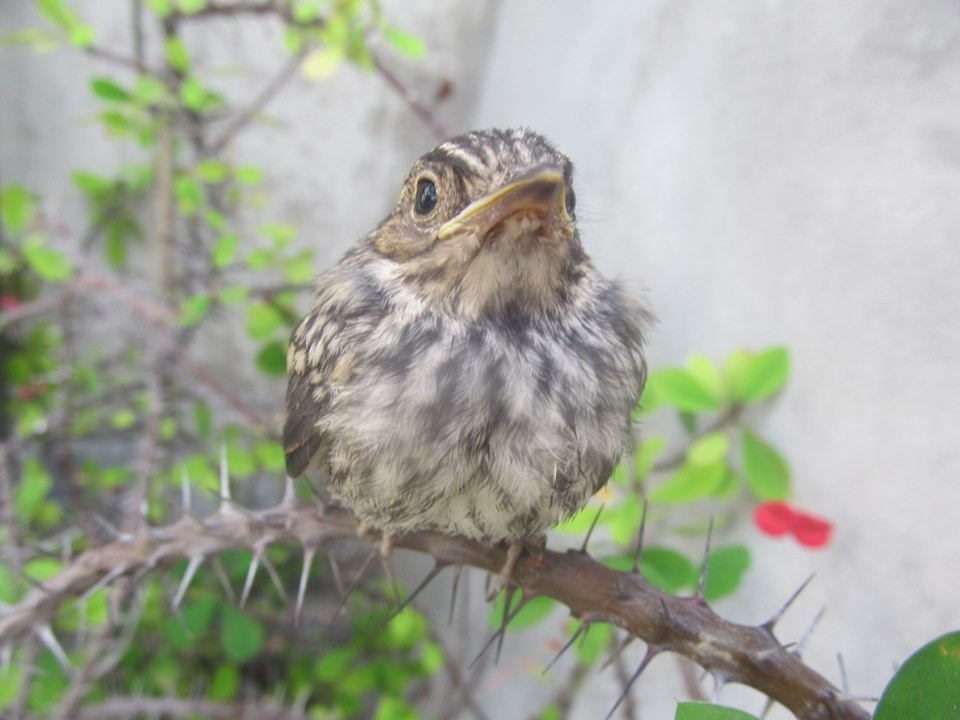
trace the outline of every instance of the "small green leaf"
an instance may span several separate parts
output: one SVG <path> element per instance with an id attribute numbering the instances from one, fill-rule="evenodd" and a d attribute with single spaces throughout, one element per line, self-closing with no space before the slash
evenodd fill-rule
<path id="1" fill-rule="evenodd" d="M 23 248 L 23 255 L 28 264 L 34 272 L 43 279 L 49 282 L 62 282 L 71 278 L 73 274 L 73 269 L 66 257 L 60 252 L 45 245 L 45 241 L 42 236 L 35 234 L 30 236 L 25 240 Z"/>
<path id="2" fill-rule="evenodd" d="M 679 410 L 692 412 L 707 411 L 714 411 L 720 408 L 720 400 L 710 388 L 705 388 L 689 371 L 679 368 L 667 368 L 652 373 L 648 379 L 647 386 L 663 402 L 672 406 Z"/>
<path id="3" fill-rule="evenodd" d="M 235 697 L 240 685 L 240 679 L 238 669 L 233 665 L 224 664 L 219 666 L 214 673 L 207 692 L 207 696 L 210 700 L 219 701 L 231 700 Z"/>
<path id="4" fill-rule="evenodd" d="M 612 539 L 620 545 L 627 545 L 635 540 L 643 515 L 643 506 L 637 494 L 630 494 L 617 506 L 604 511 L 607 516 L 607 523 Z"/>
<path id="5" fill-rule="evenodd" d="M 403 699 L 391 696 L 384 696 L 380 698 L 373 716 L 374 720 L 418 720 L 420 716 L 419 712 L 405 701 Z"/>
<path id="6" fill-rule="evenodd" d="M 599 622 L 595 622 L 590 624 L 581 637 L 574 645 L 574 649 L 581 664 L 590 666 L 602 656 L 609 646 L 613 636 L 613 629 L 611 624 Z M 571 623 L 571 632 L 575 632 L 577 623 Z"/>
<path id="7" fill-rule="evenodd" d="M 652 490 L 649 496 L 650 502 L 657 502 L 674 504 L 687 503 L 713 496 L 723 481 L 727 467 L 726 463 L 721 461 L 710 465 L 695 465 L 687 463 L 678 470 L 665 482 L 659 485 Z"/>
<path id="8" fill-rule="evenodd" d="M 12 604 L 16 598 L 16 594 L 19 583 L 6 564 L 0 562 L 0 602 L 7 604 Z"/>
<path id="9" fill-rule="evenodd" d="M 784 385 L 789 375 L 789 354 L 785 347 L 773 347 L 760 352 L 751 357 L 745 368 L 739 370 L 739 376 L 733 388 L 736 397 L 739 401 L 750 403 L 762 400 L 780 391 Z"/>
<path id="10" fill-rule="evenodd" d="M 191 63 L 190 55 L 182 41 L 178 38 L 172 37 L 167 39 L 165 47 L 167 61 L 172 68 L 181 73 L 185 74 L 189 71 Z"/>
<path id="11" fill-rule="evenodd" d="M 246 319 L 247 332 L 254 340 L 264 340 L 268 339 L 284 326 L 284 317 L 276 307 L 266 303 L 260 302 L 252 304 L 247 308 Z"/>
<path id="12" fill-rule="evenodd" d="M 103 100 L 110 102 L 129 102 L 132 98 L 129 92 L 118 84 L 108 78 L 98 77 L 91 80 L 91 88 L 94 95 Z"/>
<path id="13" fill-rule="evenodd" d="M 20 695 L 21 687 L 23 680 L 23 671 L 22 667 L 16 664 L 12 664 L 0 673 L 0 710 L 4 709 L 13 703 Z"/>
<path id="14" fill-rule="evenodd" d="M 5 231 L 11 235 L 18 235 L 28 227 L 34 215 L 35 204 L 33 194 L 20 185 L 9 185 L 0 192 L 0 217 Z"/>
<path id="15" fill-rule="evenodd" d="M 134 411 L 128 408 L 124 408 L 113 413 L 110 419 L 110 426 L 117 430 L 124 430 L 133 427 L 136 423 L 137 417 Z"/>
<path id="16" fill-rule="evenodd" d="M 421 651 L 420 664 L 425 674 L 430 675 L 434 674 L 445 666 L 445 657 L 442 649 L 437 643 L 426 641 L 421 646 Z"/>
<path id="17" fill-rule="evenodd" d="M 199 178 L 206 183 L 213 184 L 224 182 L 229 176 L 229 166 L 222 161 L 208 158 L 197 164 L 196 171 Z"/>
<path id="18" fill-rule="evenodd" d="M 144 75 L 139 75 L 134 84 L 133 92 L 134 96 L 141 102 L 147 105 L 152 105 L 157 104 L 166 99 L 168 94 L 165 86 L 159 81 L 151 77 Z"/>
<path id="19" fill-rule="evenodd" d="M 94 199 L 100 198 L 115 190 L 115 183 L 111 180 L 90 172 L 78 171 L 71 175 L 72 181 L 77 188 Z"/>
<path id="20" fill-rule="evenodd" d="M 195 643 L 209 628 L 217 612 L 219 603 L 218 598 L 212 595 L 205 595 L 194 600 L 185 602 L 180 612 L 167 617 L 162 626 L 162 630 L 168 642 L 176 649 L 184 649 Z"/>
<path id="21" fill-rule="evenodd" d="M 256 185 L 262 183 L 262 173 L 261 169 L 255 166 L 247 165 L 237 167 L 234 173 L 235 177 L 239 183 L 246 185 Z"/>
<path id="22" fill-rule="evenodd" d="M 158 16 L 162 18 L 166 17 L 173 12 L 172 0 L 147 0 L 147 3 L 152 11 Z"/>
<path id="23" fill-rule="evenodd" d="M 235 304 L 244 300 L 249 296 L 249 287 L 242 285 L 223 287 L 218 294 L 220 302 L 226 305 L 230 305 Z"/>
<path id="24" fill-rule="evenodd" d="M 676 593 L 683 589 L 692 587 L 697 583 L 698 571 L 695 565 L 683 554 L 665 547 L 651 547 L 645 549 L 641 557 L 641 573 L 651 584 L 669 593 Z"/>
<path id="25" fill-rule="evenodd" d="M 509 629 L 518 630 L 528 628 L 538 624 L 551 614 L 557 607 L 557 602 L 551 598 L 544 596 L 536 596 L 526 604 L 522 610 L 513 618 L 509 625 Z M 505 592 L 500 592 L 497 596 L 489 615 L 489 623 L 491 628 L 500 629 L 503 619 Z M 511 613 L 516 609 L 520 600 L 518 595 L 514 594 L 510 606 Z"/>
<path id="26" fill-rule="evenodd" d="M 648 436 L 643 438 L 635 454 L 634 463 L 634 470 L 636 478 L 643 478 L 650 474 L 656 461 L 660 454 L 666 446 L 666 438 L 663 436 Z"/>
<path id="27" fill-rule="evenodd" d="M 94 28 L 91 25 L 83 23 L 76 23 L 70 29 L 68 36 L 69 42 L 74 46 L 80 48 L 86 48 L 93 44 L 96 36 Z"/>
<path id="28" fill-rule="evenodd" d="M 750 564 L 750 557 L 748 549 L 740 544 L 716 549 L 711 552 L 707 564 L 707 580 L 704 592 L 704 597 L 709 603 L 733 593 L 739 585 L 742 578 Z"/>
<path id="29" fill-rule="evenodd" d="M 426 46 L 423 41 L 411 34 L 397 28 L 392 27 L 388 27 L 383 30 L 383 34 L 390 44 L 402 54 L 413 59 L 419 59 L 426 53 Z"/>
<path id="30" fill-rule="evenodd" d="M 409 650 L 416 646 L 425 636 L 428 631 L 428 625 L 425 617 L 412 607 L 408 606 L 390 621 L 386 628 L 386 632 L 389 638 L 391 646 L 400 649 Z"/>
<path id="31" fill-rule="evenodd" d="M 204 318 L 212 306 L 213 298 L 207 293 L 203 292 L 188 298 L 184 300 L 181 306 L 177 321 L 180 327 L 188 327 L 196 324 Z"/>
<path id="32" fill-rule="evenodd" d="M 177 0 L 177 4 L 180 11 L 186 15 L 191 15 L 200 12 L 206 5 L 206 0 Z"/>
<path id="33" fill-rule="evenodd" d="M 194 405 L 194 422 L 197 435 L 201 438 L 205 440 L 209 438 L 212 430 L 212 413 L 208 404 L 202 401 L 197 401 Z"/>
<path id="34" fill-rule="evenodd" d="M 285 460 L 284 453 L 281 443 L 274 441 L 259 441 L 254 448 L 254 452 L 258 460 L 265 469 L 273 472 L 282 471 L 285 466 Z"/>
<path id="35" fill-rule="evenodd" d="M 222 269 L 230 265 L 234 261 L 239 242 L 239 238 L 234 234 L 226 234 L 219 237 L 214 245 L 211 255 L 211 261 L 214 267 L 218 269 Z"/>
<path id="36" fill-rule="evenodd" d="M 691 464 L 701 466 L 711 465 L 721 461 L 726 457 L 730 445 L 728 436 L 722 431 L 717 431 L 705 435 L 692 443 L 687 451 L 687 459 Z"/>
<path id="37" fill-rule="evenodd" d="M 236 663 L 241 663 L 254 657 L 262 650 L 264 639 L 264 629 L 259 621 L 245 614 L 230 604 L 223 604 L 220 619 L 220 645 L 229 660 Z"/>
<path id="38" fill-rule="evenodd" d="M 53 485 L 52 479 L 44 466 L 37 460 L 33 458 L 24 459 L 21 481 L 16 487 L 14 493 L 14 504 L 17 519 L 28 522 L 34 519 L 42 504 L 49 494 Z"/>
<path id="39" fill-rule="evenodd" d="M 204 200 L 203 191 L 198 181 L 194 178 L 185 174 L 181 174 L 174 180 L 174 189 L 179 208 L 182 213 L 188 217 L 194 215 L 202 205 Z"/>
<path id="40" fill-rule="evenodd" d="M 741 444 L 744 468 L 747 484 L 760 501 L 783 500 L 790 496 L 790 470 L 785 460 L 777 450 L 744 427 L 741 432 Z"/>
<path id="41" fill-rule="evenodd" d="M 582 509 L 555 527 L 556 531 L 564 534 L 581 535 L 587 531 L 592 524 L 598 510 L 598 506 L 592 504 L 586 506 Z M 605 513 L 601 514 L 600 522 L 603 523 L 605 519 Z"/>
<path id="42" fill-rule="evenodd" d="M 271 223 L 260 226 L 259 231 L 272 240 L 275 249 L 282 249 L 290 245 L 295 238 L 296 234 L 296 229 L 293 225 L 278 223 Z"/>
<path id="43" fill-rule="evenodd" d="M 346 58 L 345 51 L 342 46 L 325 45 L 310 52 L 301 63 L 301 73 L 309 80 L 319 81 L 328 78 L 333 75 Z"/>
<path id="44" fill-rule="evenodd" d="M 358 651 L 355 646 L 348 646 L 328 650 L 321 655 L 314 664 L 313 677 L 320 682 L 331 683 L 342 677 L 351 668 Z"/>
<path id="45" fill-rule="evenodd" d="M 674 720 L 759 720 L 756 716 L 748 714 L 736 709 L 721 706 L 710 703 L 696 702 L 683 702 L 678 704 Z"/>
<path id="46" fill-rule="evenodd" d="M 908 658 L 896 673 L 884 691 L 875 712 L 874 720 L 900 720 L 908 718 L 922 718 L 926 720 L 954 720 L 960 716 L 960 632 L 953 632 L 944 635 L 927 644 Z"/>
<path id="47" fill-rule="evenodd" d="M 687 370 L 700 386 L 706 389 L 711 396 L 717 398 L 721 398 L 723 394 L 723 384 L 720 373 L 716 365 L 711 359 L 704 355 L 696 353 L 688 357 L 687 366 Z"/>
<path id="48" fill-rule="evenodd" d="M 243 478 L 252 475 L 256 470 L 253 453 L 240 444 L 236 437 L 231 437 L 226 446 L 227 467 L 231 476 Z"/>
<path id="49" fill-rule="evenodd" d="M 263 346 L 258 353 L 256 359 L 257 367 L 265 374 L 272 377 L 284 377 L 286 373 L 287 342 L 276 340 L 268 343 Z"/>

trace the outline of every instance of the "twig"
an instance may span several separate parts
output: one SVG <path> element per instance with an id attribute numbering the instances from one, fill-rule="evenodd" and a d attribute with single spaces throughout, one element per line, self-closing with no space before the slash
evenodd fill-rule
<path id="1" fill-rule="evenodd" d="M 295 77 L 305 54 L 303 50 L 291 56 L 274 78 L 265 86 L 252 102 L 235 117 L 226 127 L 219 138 L 213 141 L 209 148 L 209 154 L 214 155 L 221 153 L 234 137 L 259 115 L 267 105 L 291 79 Z"/>
<path id="2" fill-rule="evenodd" d="M 19 574 L 22 567 L 19 538 L 20 534 L 13 506 L 13 487 L 11 465 L 14 461 L 9 452 L 7 443 L 3 441 L 0 445 L 0 522 L 3 526 L 5 535 L 4 543 L 14 571 Z"/>
<path id="3" fill-rule="evenodd" d="M 75 715 L 76 720 L 117 720 L 142 717 L 161 717 L 174 719 L 201 717 L 210 720 L 308 720 L 310 716 L 305 712 L 288 709 L 278 708 L 274 703 L 238 702 L 217 702 L 199 699 L 161 698 L 130 696 L 114 696 L 106 700 L 86 706 Z"/>
<path id="4" fill-rule="evenodd" d="M 387 82 L 389 86 L 397 92 L 410 108 L 431 130 L 438 139 L 444 139 L 450 136 L 447 129 L 430 108 L 422 101 L 417 93 L 397 76 L 377 55 L 371 52 L 374 65 L 381 77 Z"/>
<path id="5" fill-rule="evenodd" d="M 726 428 L 739 422 L 743 409 L 741 405 L 734 404 L 691 438 L 690 443 L 709 434 Z M 687 448 L 683 448 L 672 455 L 659 461 L 653 465 L 651 472 L 658 473 L 673 470 L 683 465 L 686 458 Z"/>
<path id="6" fill-rule="evenodd" d="M 619 655 L 614 662 L 614 670 L 618 681 L 622 688 L 626 689 L 630 681 L 630 673 L 627 669 L 623 655 Z M 631 692 L 626 692 L 622 704 L 622 717 L 626 720 L 635 720 L 637 715 L 636 710 L 636 706 Z"/>
<path id="7" fill-rule="evenodd" d="M 769 629 L 729 622 L 716 615 L 701 599 L 670 596 L 649 584 L 640 575 L 615 571 L 581 553 L 543 550 L 541 562 L 520 562 L 513 577 L 527 594 L 551 597 L 566 605 L 577 616 L 591 615 L 599 622 L 611 622 L 659 649 L 680 653 L 715 675 L 751 686 L 792 711 L 801 720 L 868 720 L 869 715 L 856 700 L 840 690 L 781 645 Z M 20 640 L 46 621 L 65 601 L 82 594 L 118 567 L 135 576 L 186 558 L 206 559 L 234 548 L 262 548 L 278 542 L 313 547 L 357 537 L 357 523 L 348 512 L 338 509 L 281 505 L 266 510 L 238 512 L 228 501 L 219 511 L 201 522 L 186 516 L 171 526 L 142 531 L 135 541 L 116 542 L 91 549 L 65 565 L 61 572 L 28 591 L 21 601 L 0 613 L 0 645 Z M 429 532 L 417 532 L 396 539 L 396 546 L 428 554 L 441 563 L 475 566 L 492 574 L 499 571 L 506 559 L 504 548 Z"/>

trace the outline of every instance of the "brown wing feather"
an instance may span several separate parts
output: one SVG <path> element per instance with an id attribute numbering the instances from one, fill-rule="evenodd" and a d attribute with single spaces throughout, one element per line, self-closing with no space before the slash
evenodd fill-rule
<path id="1" fill-rule="evenodd" d="M 283 431 L 283 443 L 287 474 L 291 477 L 299 477 L 323 447 L 323 437 L 317 426 L 317 421 L 327 412 L 328 396 L 322 385 L 317 386 L 316 381 L 322 381 L 319 370 L 306 364 L 307 349 L 304 343 L 305 324 L 310 322 L 309 315 L 293 331 L 288 352 L 288 383 L 286 399 L 286 419 Z"/>

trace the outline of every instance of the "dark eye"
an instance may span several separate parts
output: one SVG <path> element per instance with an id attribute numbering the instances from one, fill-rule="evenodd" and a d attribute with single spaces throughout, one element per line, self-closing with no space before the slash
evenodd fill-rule
<path id="1" fill-rule="evenodd" d="M 415 212 L 419 215 L 427 215 L 436 207 L 438 199 L 437 195 L 437 191 L 435 183 L 427 179 L 421 179 L 417 185 L 415 201 Z"/>
<path id="2" fill-rule="evenodd" d="M 568 215 L 572 216 L 574 212 L 576 204 L 576 199 L 574 191 L 572 188 L 568 188 L 565 194 L 565 202 L 566 210 Z"/>

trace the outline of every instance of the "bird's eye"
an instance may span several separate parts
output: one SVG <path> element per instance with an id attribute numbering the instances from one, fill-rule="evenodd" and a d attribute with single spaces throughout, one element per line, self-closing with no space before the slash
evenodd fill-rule
<path id="1" fill-rule="evenodd" d="M 576 204 L 576 199 L 574 191 L 572 188 L 568 188 L 565 194 L 565 202 L 566 210 L 568 215 L 572 216 L 574 212 Z"/>
<path id="2" fill-rule="evenodd" d="M 421 179 L 417 185 L 415 200 L 415 212 L 419 215 L 427 215 L 436 207 L 438 200 L 436 184 L 432 181 L 427 179 Z"/>

